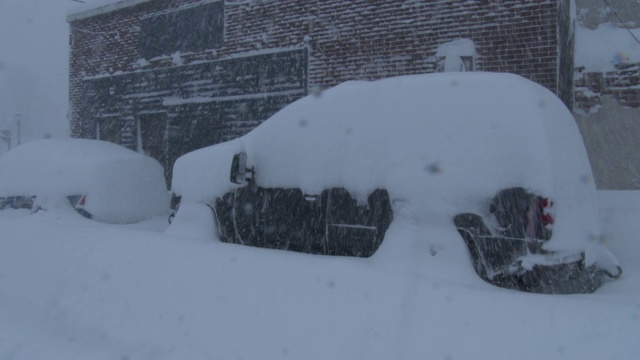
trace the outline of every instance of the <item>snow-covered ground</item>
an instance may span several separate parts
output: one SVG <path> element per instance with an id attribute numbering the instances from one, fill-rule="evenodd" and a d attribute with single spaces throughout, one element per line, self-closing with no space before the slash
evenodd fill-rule
<path id="1" fill-rule="evenodd" d="M 640 192 L 599 192 L 598 196 L 609 249 L 618 257 L 625 272 L 621 279 L 607 283 L 592 295 L 538 295 L 496 288 L 480 280 L 465 257 L 463 242 L 453 227 L 424 229 L 405 220 L 393 222 L 379 251 L 369 259 L 328 257 L 224 244 L 212 239 L 163 234 L 167 219 L 160 218 L 134 225 L 107 225 L 84 219 L 70 210 L 29 215 L 25 211 L 0 211 L 0 359 L 438 359 L 636 359 L 640 357 L 640 245 Z"/>

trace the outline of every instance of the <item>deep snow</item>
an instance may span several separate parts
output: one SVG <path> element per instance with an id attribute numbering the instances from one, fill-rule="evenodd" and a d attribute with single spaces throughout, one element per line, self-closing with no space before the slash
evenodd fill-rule
<path id="1" fill-rule="evenodd" d="M 370 259 L 328 257 L 224 244 L 210 238 L 180 237 L 160 233 L 167 226 L 164 217 L 132 226 L 105 225 L 81 218 L 71 210 L 31 215 L 17 211 L 0 211 L 0 359 L 11 359 L 371 359 L 637 359 L 640 355 L 640 266 L 636 260 L 640 255 L 640 244 L 636 238 L 640 228 L 640 192 L 599 192 L 603 219 L 610 249 L 618 256 L 626 272 L 621 279 L 606 283 L 596 293 L 587 295 L 536 295 L 493 287 L 478 278 L 466 256 L 462 240 L 452 227 L 423 232 L 411 222 L 393 223 L 380 250 Z"/>
<path id="2" fill-rule="evenodd" d="M 180 213 L 193 216 L 193 224 L 172 235 L 161 233 L 167 225 L 165 218 L 124 226 L 101 224 L 81 218 L 69 208 L 30 216 L 24 211 L 0 211 L 0 359 L 297 359 L 614 359 L 640 359 L 640 241 L 640 195 L 636 192 L 599 192 L 600 210 L 607 247 L 617 256 L 625 272 L 621 279 L 607 283 L 594 294 L 553 296 L 528 294 L 491 287 L 475 275 L 458 234 L 451 228 L 433 229 L 426 234 L 412 221 L 393 224 L 379 253 L 369 259 L 323 257 L 223 244 L 213 240 L 209 210 L 194 205 Z M 0 49 L 5 72 L 17 63 L 27 64 L 27 72 L 42 71 L 36 81 L 39 93 L 31 98 L 44 120 L 57 124 L 56 132 L 66 134 L 67 29 L 57 3 L 47 0 L 0 0 L 3 27 Z M 609 69 L 613 54 L 626 47 L 616 47 L 614 51 L 598 52 L 607 56 L 605 64 L 586 68 Z M 597 50 L 611 43 L 605 40 L 592 47 Z M 17 14 L 18 4 L 31 5 Z M 4 89 L 0 96 L 9 99 Z M 15 110 L 7 110 L 8 119 Z"/>
<path id="3" fill-rule="evenodd" d="M 184 200 L 171 228 L 163 217 L 133 225 L 105 225 L 81 217 L 68 206 L 46 212 L 0 211 L 0 358 L 15 359 L 342 359 L 636 359 L 640 354 L 640 266 L 635 260 L 640 254 L 640 243 L 634 239 L 640 228 L 640 192 L 599 192 L 602 211 L 598 212 L 596 192 L 593 197 L 594 224 L 602 218 L 601 240 L 618 256 L 625 273 L 619 280 L 607 282 L 592 295 L 538 295 L 497 288 L 481 280 L 473 270 L 465 244 L 451 221 L 425 221 L 424 213 L 435 214 L 440 208 L 439 201 L 411 205 L 409 200 L 394 202 L 394 218 L 378 251 L 370 258 L 331 257 L 249 247 L 218 242 L 211 210 L 197 201 L 218 178 L 228 182 L 229 156 L 244 145 L 250 157 L 258 155 L 271 162 L 260 146 L 271 146 L 273 151 L 290 143 L 245 141 L 294 125 L 299 131 L 320 130 L 298 146 L 324 146 L 331 156 L 341 138 L 330 133 L 350 134 L 339 126 L 322 126 L 314 120 L 338 121 L 323 111 L 345 111 L 356 119 L 350 133 L 372 131 L 358 114 L 365 99 L 344 98 L 346 105 L 327 110 L 306 108 L 316 102 L 312 96 L 290 106 L 245 138 L 184 157 L 198 161 L 207 160 L 210 167 L 199 168 L 198 177 L 184 177 L 176 182 L 183 191 L 189 189 L 192 202 Z M 581 180 L 584 148 L 576 148 L 575 125 L 555 97 L 520 78 L 506 75 L 476 74 L 470 78 L 497 81 L 499 96 L 508 91 L 516 106 L 490 112 L 508 135 L 525 127 L 539 136 L 526 140 L 558 150 L 553 160 L 531 151 L 531 163 L 519 164 L 513 152 L 503 156 L 511 165 L 548 169 L 533 181 L 572 205 L 582 205 L 570 186 L 584 186 L 587 192 L 593 185 Z M 444 176 L 453 160 L 468 149 L 482 149 L 482 144 L 448 147 L 432 138 L 436 145 L 452 150 L 439 156 L 442 172 L 427 176 Z M 454 88 L 461 92 L 478 85 L 467 76 L 439 75 L 434 77 L 449 85 L 457 77 Z M 309 175 L 321 174 L 309 166 L 305 177 L 296 178 L 303 186 L 324 185 L 333 176 L 324 165 L 322 177 L 308 180 Z M 344 89 L 366 93 L 366 84 L 358 81 L 321 94 L 323 100 L 340 99 Z M 295 156 L 319 156 L 310 148 L 278 158 L 291 166 L 307 164 Z M 286 113 L 304 111 L 306 123 L 288 124 Z M 546 132 L 546 120 L 534 115 L 555 115 L 548 126 L 563 135 L 561 141 Z M 421 77 L 385 80 L 381 84 L 415 84 Z M 488 175 L 491 180 L 514 176 L 508 168 Z M 443 199 L 457 192 L 453 183 L 442 184 Z M 348 148 L 354 156 L 373 149 L 348 137 L 364 149 Z M 567 173 L 553 174 L 553 161 L 566 165 Z M 278 178 L 264 169 L 257 174 L 267 183 Z M 377 105 L 395 97 L 379 89 Z M 431 158 L 415 158 L 421 174 Z M 397 190 L 408 182 L 392 179 L 387 185 Z M 481 137 L 487 130 L 475 125 L 470 131 Z M 375 184 L 349 177 L 355 186 Z M 380 164 L 393 165 L 393 159 L 378 157 Z M 292 175 L 292 168 L 280 167 L 284 177 Z M 413 145 L 395 140 L 400 150 Z M 477 177 L 478 186 L 494 186 Z M 403 113 L 407 116 L 417 109 L 408 106 Z M 469 115 L 470 107 L 453 111 Z M 451 110 L 451 104 L 443 102 L 441 110 Z M 218 155 L 220 147 L 225 158 L 223 165 Z M 497 143 L 494 151 L 506 150 Z M 407 130 L 396 123 L 399 132 Z"/>

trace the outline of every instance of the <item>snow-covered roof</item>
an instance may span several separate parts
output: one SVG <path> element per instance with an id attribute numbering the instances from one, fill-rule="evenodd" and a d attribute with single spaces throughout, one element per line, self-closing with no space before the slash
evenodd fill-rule
<path id="1" fill-rule="evenodd" d="M 111 12 L 121 9 L 134 6 L 143 3 L 150 1 L 151 0 L 122 0 L 118 1 L 114 0 L 96 0 L 94 2 L 80 6 L 70 12 L 67 16 L 67 22 L 70 22 Z M 188 7 L 196 6 L 207 3 L 220 1 L 222 0 L 199 0 L 201 1 L 191 4 L 186 4 L 177 8 L 172 10 L 179 10 Z"/>
<path id="2" fill-rule="evenodd" d="M 149 1 L 151 0 L 123 0 L 119 1 L 111 0 L 99 0 L 88 4 L 79 6 L 70 12 L 67 16 L 67 22 L 70 22 L 94 16 L 133 6 Z"/>

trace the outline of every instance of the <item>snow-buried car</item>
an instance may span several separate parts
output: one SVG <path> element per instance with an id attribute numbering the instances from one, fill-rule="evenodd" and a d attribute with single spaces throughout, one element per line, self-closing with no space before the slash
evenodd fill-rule
<path id="1" fill-rule="evenodd" d="M 98 221 L 110 223 L 132 223 L 168 213 L 169 197 L 162 167 L 159 162 L 152 158 L 112 143 L 97 140 L 68 138 L 32 141 L 19 146 L 0 157 L 0 209 L 11 208 L 27 208 L 34 212 L 40 210 L 50 210 L 70 205 L 81 215 Z"/>
<path id="2" fill-rule="evenodd" d="M 424 227 L 445 221 L 458 230 L 466 245 L 474 268 L 481 278 L 497 286 L 541 293 L 584 293 L 596 290 L 606 278 L 622 274 L 617 261 L 604 246 L 599 225 L 594 182 L 582 140 L 571 114 L 556 96 L 541 86 L 516 75 L 487 73 L 449 73 L 398 77 L 370 82 L 349 82 L 296 101 L 241 138 L 188 153 L 176 161 L 173 177 L 173 208 L 180 206 L 173 227 L 188 204 L 208 204 L 217 222 L 218 237 L 225 242 L 314 253 L 368 257 L 375 253 L 393 219 L 405 218 Z"/>

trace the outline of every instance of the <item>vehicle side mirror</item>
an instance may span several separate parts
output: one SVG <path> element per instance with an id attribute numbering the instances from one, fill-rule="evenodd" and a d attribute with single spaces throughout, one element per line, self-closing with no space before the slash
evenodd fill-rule
<path id="1" fill-rule="evenodd" d="M 237 184 L 245 184 L 252 181 L 253 177 L 253 169 L 246 168 L 247 158 L 246 153 L 242 152 L 234 155 L 232 162 L 230 174 L 230 182 Z M 247 171 L 252 175 L 248 176 Z"/>

